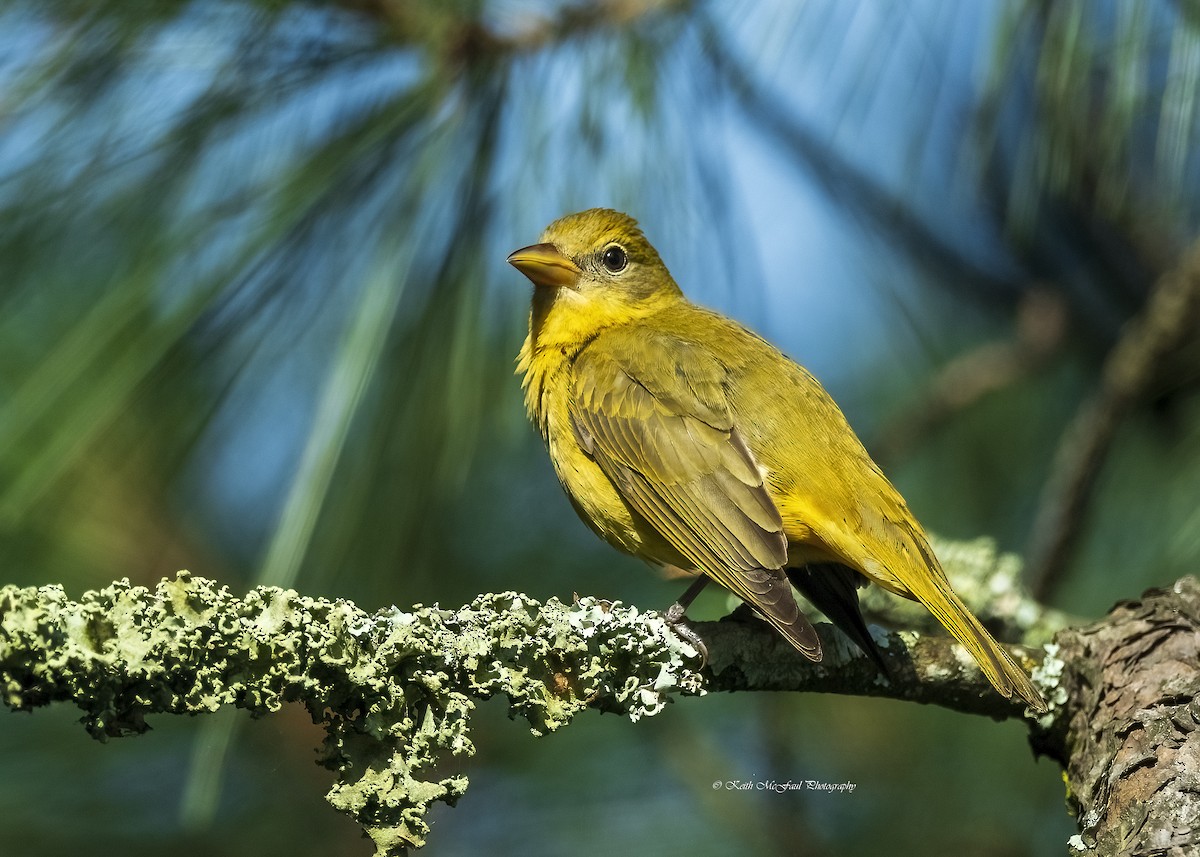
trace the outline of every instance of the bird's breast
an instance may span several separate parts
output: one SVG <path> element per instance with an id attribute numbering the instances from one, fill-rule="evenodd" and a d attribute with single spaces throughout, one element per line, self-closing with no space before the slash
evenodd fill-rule
<path id="1" fill-rule="evenodd" d="M 611 481 L 594 459 L 581 447 L 571 423 L 570 406 L 573 385 L 572 360 L 555 349 L 550 353 L 531 348 L 528 342 L 519 359 L 519 369 L 523 371 L 527 408 L 530 418 L 538 428 L 546 444 L 554 470 L 580 518 L 596 533 L 616 548 L 643 559 L 660 564 L 685 567 L 689 564 L 642 520 L 636 517 Z"/>

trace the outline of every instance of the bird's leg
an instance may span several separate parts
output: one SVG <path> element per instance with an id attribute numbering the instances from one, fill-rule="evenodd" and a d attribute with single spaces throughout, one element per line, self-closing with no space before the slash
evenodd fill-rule
<path id="1" fill-rule="evenodd" d="M 696 649 L 701 657 L 701 670 L 708 664 L 708 650 L 696 631 L 684 624 L 686 610 L 708 583 L 709 579 L 706 575 L 700 574 L 679 599 L 663 614 L 666 622 L 675 634 Z"/>

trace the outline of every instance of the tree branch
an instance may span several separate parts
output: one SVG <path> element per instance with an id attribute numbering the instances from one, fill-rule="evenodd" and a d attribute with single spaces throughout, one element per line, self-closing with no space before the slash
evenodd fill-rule
<path id="1" fill-rule="evenodd" d="M 425 841 L 427 811 L 435 800 L 454 804 L 468 786 L 464 775 L 439 776 L 452 756 L 471 755 L 470 719 L 477 702 L 501 694 L 537 735 L 553 731 L 589 707 L 623 714 L 634 720 L 660 712 L 674 694 L 699 695 L 712 691 L 815 691 L 891 697 L 1000 718 L 1028 716 L 1020 704 L 997 696 L 965 652 L 945 636 L 873 629 L 892 677 L 888 682 L 828 624 L 817 625 L 827 652 L 823 664 L 810 664 L 759 620 L 697 623 L 711 653 L 711 664 L 697 672 L 697 653 L 666 627 L 660 615 L 594 599 L 540 604 L 514 592 L 480 596 L 458 611 L 426 606 L 367 614 L 348 602 L 310 598 L 272 587 L 258 587 L 241 599 L 213 583 L 184 572 L 151 590 L 123 581 L 71 601 L 59 586 L 0 588 L 0 696 L 18 711 L 69 700 L 84 710 L 83 724 L 98 740 L 142 732 L 153 713 L 199 714 L 232 704 L 260 717 L 291 701 L 302 703 L 327 732 L 321 761 L 337 775 L 327 800 L 360 822 L 381 856 L 398 854 Z M 1200 846 L 1200 707 L 1200 581 L 1186 577 L 1169 590 L 1152 591 L 1087 628 L 1060 630 L 1039 665 L 1030 648 L 1010 647 L 1050 702 L 1051 712 L 1030 723 L 1034 748 L 1064 764 L 1081 829 L 1072 842 L 1078 853 L 1188 853 Z M 1004 604 L 1022 618 L 999 623 L 1010 630 L 1027 624 L 1033 637 L 1047 632 L 1019 592 L 1009 592 L 1013 560 L 984 541 L 938 548 L 954 576 L 999 593 L 979 614 L 995 624 L 989 609 Z"/>
<path id="2" fill-rule="evenodd" d="M 1195 340 L 1200 321 L 1200 240 L 1196 241 L 1175 267 L 1159 278 L 1141 313 L 1128 326 L 1106 360 L 1099 390 L 1081 406 L 1060 441 L 1050 479 L 1046 483 L 1035 523 L 1029 552 L 1033 593 L 1040 599 L 1049 600 L 1060 584 L 1083 526 L 1084 516 L 1100 472 L 1122 418 L 1156 385 L 1169 358 L 1187 343 Z"/>
<path id="3" fill-rule="evenodd" d="M 683 13 L 692 5 L 691 0 L 598 0 L 560 6 L 548 15 L 528 15 L 518 29 L 505 31 L 493 27 L 476 17 L 463 16 L 461 8 L 436 4 L 397 3 L 386 0 L 340 0 L 343 6 L 362 11 L 382 22 L 387 28 L 390 39 L 403 44 L 427 45 L 451 65 L 458 66 L 468 62 L 490 62 L 505 56 L 528 54 L 606 29 L 620 30 L 651 16 Z"/>
<path id="4" fill-rule="evenodd" d="M 953 639 L 943 636 L 927 636 L 913 632 L 885 632 L 876 626 L 871 630 L 887 664 L 890 680 L 881 675 L 874 664 L 829 623 L 815 624 L 826 655 L 820 664 L 812 664 L 768 627 L 757 619 L 743 622 L 729 620 L 698 623 L 694 626 L 710 650 L 707 691 L 771 691 L 818 692 L 881 697 L 941 706 L 962 713 L 985 715 L 998 720 L 1025 716 L 1024 702 L 1003 698 L 992 687 L 971 658 Z M 1019 646 L 1008 646 L 1009 651 L 1027 670 L 1036 667 L 1039 661 L 1032 650 Z"/>
<path id="5" fill-rule="evenodd" d="M 1064 764 L 1070 806 L 1081 830 L 1071 841 L 1072 853 L 1083 855 L 1157 855 L 1179 857 L 1200 851 L 1200 634 L 1200 581 L 1188 576 L 1167 589 L 1147 591 L 1140 600 L 1119 603 L 1107 618 L 1087 628 L 1064 630 L 1046 659 L 1047 666 L 1062 669 L 1058 699 L 1070 701 L 1045 731 L 1035 736 L 1035 748 Z"/>
<path id="6" fill-rule="evenodd" d="M 258 587 L 240 599 L 213 582 L 182 572 L 151 590 L 121 581 L 72 601 L 59 586 L 0 589 L 0 691 L 7 706 L 24 711 L 56 701 L 72 701 L 84 711 L 83 725 L 98 740 L 143 732 L 152 714 L 200 714 L 231 704 L 260 717 L 292 701 L 301 703 L 327 731 L 321 763 L 337 774 L 327 800 L 361 824 L 383 856 L 424 844 L 426 811 L 436 800 L 454 804 L 468 786 L 464 775 L 436 776 L 451 756 L 471 754 L 470 717 L 478 701 L 506 695 L 512 716 L 525 718 L 535 735 L 554 731 L 587 707 L 624 714 L 634 720 L 658 713 L 674 694 L 699 695 L 712 690 L 797 690 L 888 696 L 1001 718 L 1021 715 L 1021 707 L 996 695 L 966 654 L 946 638 L 877 631 L 893 678 L 888 682 L 828 624 L 819 627 L 827 653 L 825 663 L 813 666 L 758 620 L 698 623 L 713 660 L 701 673 L 696 652 L 666 626 L 660 615 L 586 597 L 569 606 L 553 599 L 543 604 L 513 592 L 483 595 L 459 610 L 416 606 L 410 613 L 393 608 L 369 615 L 347 601 L 310 598 L 273 587 Z M 1027 666 L 1033 662 L 1028 650 L 1017 650 Z"/>
<path id="7" fill-rule="evenodd" d="M 6 705 L 21 711 L 59 701 L 72 701 L 84 711 L 83 725 L 98 740 L 146 731 L 148 714 L 200 714 L 231 704 L 260 717 L 291 701 L 301 702 L 327 733 L 321 762 L 338 776 L 326 799 L 360 823 L 384 856 L 421 845 L 428 830 L 424 815 L 435 800 L 453 805 L 468 786 L 464 775 L 437 778 L 438 765 L 449 757 L 474 753 L 469 737 L 470 717 L 477 702 L 501 693 L 508 697 L 511 716 L 524 718 L 536 735 L 555 730 L 588 707 L 622 713 L 634 720 L 660 712 L 671 693 L 704 693 L 699 675 L 691 666 L 697 654 L 668 629 L 660 616 L 588 599 L 569 607 L 553 599 L 544 605 L 513 592 L 481 596 L 457 611 L 425 606 L 406 613 L 394 608 L 368 615 L 349 602 L 309 598 L 273 587 L 258 587 L 241 599 L 213 582 L 182 573 L 150 590 L 122 581 L 72 602 L 58 586 L 0 589 L 0 692 Z"/>
<path id="8" fill-rule="evenodd" d="M 871 448 L 873 458 L 886 469 L 889 463 L 900 460 L 912 447 L 925 440 L 958 415 L 991 394 L 1014 385 L 1045 366 L 1061 347 L 1067 328 L 1067 307 L 1062 298 L 1048 289 L 1032 287 L 1022 295 L 1018 305 L 1015 338 L 984 343 L 953 359 L 937 372 L 922 395 L 907 409 L 890 420 L 880 431 Z"/>

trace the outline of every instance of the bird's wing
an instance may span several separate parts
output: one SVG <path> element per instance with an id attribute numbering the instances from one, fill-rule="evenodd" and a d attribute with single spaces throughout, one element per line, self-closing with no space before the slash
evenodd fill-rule
<path id="1" fill-rule="evenodd" d="M 813 628 L 798 607 L 785 574 L 788 546 L 779 512 L 765 487 L 763 475 L 733 420 L 725 397 L 725 368 L 707 352 L 683 341 L 653 337 L 624 342 L 625 349 L 587 347 L 575 361 L 570 413 L 577 441 L 609 478 L 627 503 L 693 565 L 753 606 L 799 650 L 814 661 L 821 658 L 820 642 Z"/>

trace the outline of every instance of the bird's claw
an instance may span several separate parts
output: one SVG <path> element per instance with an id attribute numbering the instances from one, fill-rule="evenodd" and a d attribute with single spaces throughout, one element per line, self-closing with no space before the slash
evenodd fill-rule
<path id="1" fill-rule="evenodd" d="M 672 631 L 682 640 L 697 650 L 701 659 L 700 669 L 704 669 L 707 665 L 709 656 L 707 647 L 696 631 L 684 623 L 686 619 L 686 607 L 676 602 L 664 612 L 663 616 L 665 621 Z"/>

